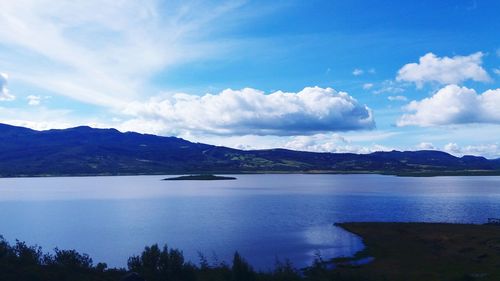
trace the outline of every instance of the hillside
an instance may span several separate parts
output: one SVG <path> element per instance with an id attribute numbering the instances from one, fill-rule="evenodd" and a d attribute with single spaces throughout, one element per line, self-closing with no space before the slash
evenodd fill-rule
<path id="1" fill-rule="evenodd" d="M 229 173 L 282 172 L 375 173 L 409 175 L 468 174 L 500 174 L 500 160 L 489 160 L 485 158 L 472 156 L 456 157 L 441 151 L 376 152 L 371 154 L 333 153 L 319 153 L 295 151 L 283 149 L 255 150 L 248 151 L 191 142 L 176 137 L 164 137 L 130 132 L 122 133 L 114 129 L 96 129 L 88 127 L 77 127 L 68 129 L 39 131 L 4 124 L 0 124 L 0 176 L 97 175 L 141 174 L 166 174 L 208 172 Z"/>

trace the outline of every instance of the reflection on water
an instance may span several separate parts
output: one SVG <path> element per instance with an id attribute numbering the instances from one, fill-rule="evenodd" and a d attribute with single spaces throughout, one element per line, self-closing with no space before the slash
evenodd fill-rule
<path id="1" fill-rule="evenodd" d="M 325 225 L 323 226 L 314 226 L 307 229 L 303 232 L 304 239 L 308 245 L 310 245 L 311 249 L 308 253 L 310 259 L 316 258 L 318 254 L 322 257 L 345 257 L 350 256 L 354 253 L 363 249 L 363 244 L 361 239 L 357 236 L 350 233 L 339 227 L 332 225 Z"/>
<path id="2" fill-rule="evenodd" d="M 406 178 L 372 175 L 238 175 L 237 181 L 161 181 L 162 176 L 55 178 L 0 179 L 0 231 L 10 242 L 16 238 L 41 245 L 47 250 L 55 247 L 76 249 L 89 254 L 97 261 L 104 261 L 113 266 L 125 266 L 127 257 L 140 252 L 145 245 L 154 243 L 165 244 L 182 249 L 187 257 L 196 262 L 200 251 L 210 258 L 215 252 L 219 259 L 228 260 L 237 249 L 257 267 L 265 268 L 273 265 L 276 259 L 289 258 L 297 267 L 309 264 L 318 250 L 323 257 L 346 256 L 357 251 L 363 246 L 359 238 L 332 225 L 336 222 L 353 221 L 372 221 L 485 222 L 486 217 L 500 217 L 500 177 L 460 177 Z"/>

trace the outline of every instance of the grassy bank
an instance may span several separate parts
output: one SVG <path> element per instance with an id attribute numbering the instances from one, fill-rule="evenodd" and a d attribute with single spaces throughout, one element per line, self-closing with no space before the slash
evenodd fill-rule
<path id="1" fill-rule="evenodd" d="M 375 279 L 384 280 L 429 281 L 462 280 L 500 280 L 500 226 L 496 225 L 450 224 L 417 223 L 343 223 L 338 225 L 362 237 L 366 245 L 366 249 L 358 254 L 356 258 L 371 257 L 375 258 L 371 263 L 356 267 L 348 266 L 342 266 L 337 269 L 343 275 L 370 276 Z"/>

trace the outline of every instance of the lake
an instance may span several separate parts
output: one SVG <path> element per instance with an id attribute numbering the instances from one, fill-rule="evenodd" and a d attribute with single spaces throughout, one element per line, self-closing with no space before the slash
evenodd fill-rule
<path id="1" fill-rule="evenodd" d="M 318 253 L 325 258 L 350 255 L 363 248 L 360 238 L 334 226 L 334 222 L 357 221 L 408 221 L 485 223 L 488 217 L 500 217 L 500 177 L 449 177 L 415 178 L 374 175 L 237 175 L 237 181 L 160 181 L 165 176 L 73 177 L 43 178 L 0 178 L 0 233 L 11 243 L 17 239 L 42 246 L 45 251 L 58 247 L 62 249 L 74 249 L 88 254 L 97 262 L 102 261 L 111 266 L 125 267 L 128 256 L 140 253 L 144 246 L 156 243 L 181 249 L 189 260 L 198 262 L 198 252 L 202 252 L 211 261 L 229 261 L 236 249 L 258 269 L 273 267 L 276 259 L 288 258 L 297 266 L 309 265 Z"/>

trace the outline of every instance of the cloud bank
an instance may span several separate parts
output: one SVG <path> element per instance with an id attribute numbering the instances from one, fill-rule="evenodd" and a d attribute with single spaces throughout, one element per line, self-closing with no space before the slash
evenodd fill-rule
<path id="1" fill-rule="evenodd" d="M 451 154 L 458 156 L 468 155 L 483 156 L 491 159 L 500 158 L 500 146 L 497 144 L 489 144 L 473 145 L 461 146 L 456 143 L 447 143 L 443 148 L 443 150 Z"/>
<path id="2" fill-rule="evenodd" d="M 482 156 L 491 159 L 495 159 L 500 157 L 500 147 L 498 143 L 467 145 L 460 145 L 454 142 L 450 142 L 441 146 L 441 147 L 436 146 L 432 143 L 428 142 L 423 142 L 414 147 L 418 150 L 439 150 L 444 151 L 453 155 L 460 157 L 466 155 Z"/>
<path id="3" fill-rule="evenodd" d="M 398 72 L 396 80 L 399 81 L 414 82 L 419 88 L 428 82 L 436 82 L 442 84 L 458 84 L 467 80 L 471 80 L 481 82 L 486 82 L 491 81 L 491 78 L 482 66 L 482 58 L 484 55 L 481 51 L 467 56 L 439 57 L 432 53 L 428 53 L 420 58 L 418 63 L 410 63 L 403 66 Z"/>
<path id="4" fill-rule="evenodd" d="M 239 90 L 228 89 L 216 94 L 206 94 L 202 96 L 183 94 L 176 94 L 166 99 L 152 99 L 144 103 L 137 102 L 131 103 L 123 110 L 124 114 L 134 116 L 134 119 L 125 122 L 122 126 L 141 131 L 146 127 L 151 131 L 178 134 L 184 131 L 222 135 L 306 135 L 320 132 L 358 130 L 374 128 L 375 123 L 372 111 L 365 105 L 359 104 L 358 101 L 344 92 L 338 92 L 330 88 L 308 87 L 297 93 L 287 93 L 280 91 L 269 94 L 250 88 Z"/>
<path id="5" fill-rule="evenodd" d="M 455 85 L 448 85 L 440 90 L 431 97 L 418 101 L 413 101 L 404 108 L 409 113 L 402 116 L 397 123 L 398 126 L 406 126 L 413 125 L 425 127 L 428 126 L 457 124 L 480 123 L 487 123 L 500 124 L 500 89 L 488 90 L 481 94 L 477 94 L 475 90 L 466 87 L 462 87 Z"/>
<path id="6" fill-rule="evenodd" d="M 377 151 L 391 151 L 393 148 L 388 147 L 376 144 L 368 145 L 361 145 L 353 143 L 351 140 L 337 134 L 316 134 L 309 136 L 296 136 L 282 146 L 285 148 L 293 150 L 316 152 L 343 153 L 354 153 L 365 154 Z"/>

